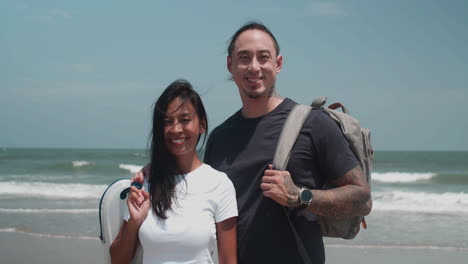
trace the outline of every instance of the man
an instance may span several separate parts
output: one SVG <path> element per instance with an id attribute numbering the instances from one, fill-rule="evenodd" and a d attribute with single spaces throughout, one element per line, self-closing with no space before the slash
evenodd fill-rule
<path id="1" fill-rule="evenodd" d="M 370 189 L 365 177 L 339 128 L 323 111 L 317 110 L 311 111 L 292 151 L 287 171 L 274 170 L 271 165 L 280 133 L 289 112 L 296 103 L 289 99 L 284 99 L 278 96 L 275 89 L 276 75 L 282 70 L 283 62 L 278 43 L 273 35 L 264 25 L 257 23 L 249 23 L 242 27 L 234 34 L 228 47 L 227 68 L 238 88 L 242 103 L 242 108 L 214 130 L 211 134 L 207 143 L 204 161 L 215 169 L 225 172 L 234 184 L 237 195 L 239 213 L 238 224 L 238 263 L 302 263 L 293 234 L 282 206 L 288 207 L 291 219 L 313 263 L 325 263 L 325 258 L 323 242 L 316 216 L 321 215 L 338 217 L 366 215 L 371 211 Z M 326 180 L 339 187 L 325 191 L 319 189 Z M 307 192 L 312 195 L 312 202 L 299 199 L 299 192 Z"/>

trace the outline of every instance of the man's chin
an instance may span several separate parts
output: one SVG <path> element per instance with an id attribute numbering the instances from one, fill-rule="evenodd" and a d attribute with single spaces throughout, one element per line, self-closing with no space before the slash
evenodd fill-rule
<path id="1" fill-rule="evenodd" d="M 250 99 L 257 99 L 265 97 L 265 93 L 248 93 L 247 96 Z"/>
<path id="2" fill-rule="evenodd" d="M 249 90 L 245 92 L 245 95 L 250 99 L 257 99 L 271 97 L 273 89 L 267 89 L 261 88 L 263 89 L 253 90 Z"/>

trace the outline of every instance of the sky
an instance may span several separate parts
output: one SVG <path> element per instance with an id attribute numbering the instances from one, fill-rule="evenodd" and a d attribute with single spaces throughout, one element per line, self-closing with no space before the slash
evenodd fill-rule
<path id="1" fill-rule="evenodd" d="M 229 39 L 238 28 L 250 21 L 260 21 L 270 28 L 279 43 L 283 57 L 283 69 L 278 75 L 276 88 L 279 94 L 307 105 L 317 96 L 327 96 L 329 103 L 342 102 L 363 125 L 371 129 L 374 150 L 468 151 L 468 119 L 466 102 L 468 91 L 468 0 L 376 0 L 318 1 L 308 0 L 286 1 L 275 0 L 197 1 L 48 1 L 0 0 L 0 148 L 147 148 L 151 123 L 152 106 L 163 90 L 173 81 L 180 78 L 187 79 L 201 95 L 208 112 L 209 129 L 213 129 L 241 107 L 238 91 L 226 68 L 226 49 Z"/>

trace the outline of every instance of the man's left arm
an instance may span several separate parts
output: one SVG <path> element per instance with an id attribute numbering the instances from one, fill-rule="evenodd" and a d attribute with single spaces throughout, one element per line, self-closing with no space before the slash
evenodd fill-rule
<path id="1" fill-rule="evenodd" d="M 329 216 L 337 218 L 349 216 L 364 216 L 370 213 L 372 206 L 370 187 L 360 166 L 356 166 L 339 178 L 331 182 L 336 188 L 325 190 L 312 190 L 313 199 L 310 206 L 306 209 L 318 215 Z"/>
<path id="2" fill-rule="evenodd" d="M 337 187 L 327 190 L 312 190 L 313 199 L 307 210 L 316 214 L 338 218 L 352 216 L 362 216 L 367 215 L 371 212 L 372 203 L 370 193 L 370 187 L 360 166 L 357 166 L 330 183 Z M 300 202 L 298 198 L 300 187 L 295 185 L 288 171 L 283 171 L 273 170 L 270 164 L 262 179 L 261 188 L 263 191 L 264 196 L 268 197 L 285 206 L 292 207 L 296 207 L 300 206 Z"/>

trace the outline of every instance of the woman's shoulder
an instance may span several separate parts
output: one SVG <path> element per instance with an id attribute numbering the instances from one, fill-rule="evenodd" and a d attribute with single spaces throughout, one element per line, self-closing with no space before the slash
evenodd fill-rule
<path id="1" fill-rule="evenodd" d="M 213 168 L 209 165 L 204 163 L 197 171 L 197 173 L 196 177 L 192 177 L 193 181 L 203 184 L 205 188 L 209 189 L 220 188 L 224 188 L 232 186 L 232 183 L 226 174 Z"/>
<path id="2" fill-rule="evenodd" d="M 228 177 L 225 173 L 215 169 L 209 165 L 205 163 L 204 162 L 201 168 L 202 169 L 201 173 L 206 177 L 208 177 L 212 179 L 216 179 L 222 181 L 230 181 Z"/>

